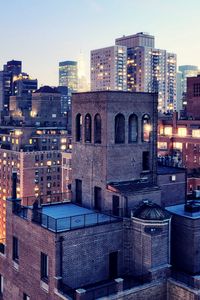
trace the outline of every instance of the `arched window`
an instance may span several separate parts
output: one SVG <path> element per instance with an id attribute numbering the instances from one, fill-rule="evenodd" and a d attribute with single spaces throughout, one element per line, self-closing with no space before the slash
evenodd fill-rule
<path id="1" fill-rule="evenodd" d="M 82 117 L 80 113 L 78 115 L 77 113 L 76 120 L 76 141 L 81 141 L 82 137 Z"/>
<path id="2" fill-rule="evenodd" d="M 150 116 L 146 114 L 142 117 L 142 141 L 145 142 L 149 142 L 150 140 L 151 128 L 152 130 L 151 126 L 151 123 Z"/>
<path id="3" fill-rule="evenodd" d="M 128 139 L 129 143 L 132 143 L 137 141 L 138 135 L 138 119 L 136 115 L 135 114 L 131 114 L 129 118 L 128 127 L 128 136 L 129 134 Z"/>
<path id="4" fill-rule="evenodd" d="M 87 142 L 91 143 L 91 118 L 90 114 L 86 114 L 85 119 L 85 142 Z"/>
<path id="5" fill-rule="evenodd" d="M 115 120 L 115 143 L 125 143 L 125 119 L 123 115 L 123 114 L 120 113 L 116 115 Z"/>
<path id="6" fill-rule="evenodd" d="M 101 116 L 98 114 L 96 114 L 94 120 L 94 143 L 98 143 L 101 144 Z"/>

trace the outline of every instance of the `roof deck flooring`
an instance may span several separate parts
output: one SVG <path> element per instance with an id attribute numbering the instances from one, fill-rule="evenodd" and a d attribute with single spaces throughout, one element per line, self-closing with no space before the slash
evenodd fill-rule
<path id="1" fill-rule="evenodd" d="M 74 204 L 68 203 L 61 203 L 63 204 L 45 205 L 42 208 L 42 216 L 41 225 L 48 228 L 50 230 L 58 232 L 91 226 L 101 224 L 113 222 L 120 219 L 117 217 L 111 216 L 108 214 L 94 211 Z"/>

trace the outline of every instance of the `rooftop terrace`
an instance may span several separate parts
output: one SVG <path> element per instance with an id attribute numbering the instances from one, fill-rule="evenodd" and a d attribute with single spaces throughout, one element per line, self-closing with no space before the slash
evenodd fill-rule
<path id="1" fill-rule="evenodd" d="M 14 213 L 23 218 L 28 219 L 30 218 L 33 222 L 51 231 L 56 232 L 62 232 L 77 229 L 93 226 L 116 222 L 122 221 L 120 217 L 113 216 L 110 211 L 103 212 L 99 212 L 89 209 L 67 202 L 62 202 L 64 203 L 45 204 L 35 209 L 31 206 L 23 206 L 19 204 L 15 205 Z"/>

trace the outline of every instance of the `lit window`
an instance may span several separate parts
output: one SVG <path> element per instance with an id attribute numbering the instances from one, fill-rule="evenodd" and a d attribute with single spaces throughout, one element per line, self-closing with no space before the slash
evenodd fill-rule
<path id="1" fill-rule="evenodd" d="M 173 145 L 174 149 L 182 150 L 182 143 L 178 142 L 174 142 Z"/>
<path id="2" fill-rule="evenodd" d="M 167 142 L 158 142 L 158 149 L 167 149 Z"/>
<path id="3" fill-rule="evenodd" d="M 187 128 L 181 127 L 183 128 L 179 127 L 178 130 L 178 135 L 182 137 L 188 136 L 187 135 Z"/>
<path id="4" fill-rule="evenodd" d="M 200 129 L 195 129 L 193 130 L 192 131 L 192 137 L 200 138 Z"/>
<path id="5" fill-rule="evenodd" d="M 164 127 L 164 135 L 172 135 L 172 127 L 166 126 L 168 127 Z"/>
<path id="6" fill-rule="evenodd" d="M 171 175 L 171 180 L 172 182 L 176 181 L 176 175 Z"/>

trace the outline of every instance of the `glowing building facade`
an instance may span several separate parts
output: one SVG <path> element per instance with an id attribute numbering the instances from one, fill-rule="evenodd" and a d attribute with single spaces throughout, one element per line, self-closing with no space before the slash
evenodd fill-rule
<path id="1" fill-rule="evenodd" d="M 154 37 L 146 33 L 141 32 L 134 35 L 128 36 L 124 36 L 121 38 L 116 39 L 116 45 L 121 45 L 127 47 L 127 85 L 128 91 L 145 92 L 158 92 L 158 111 L 172 111 L 177 109 L 176 96 L 176 54 L 172 53 L 168 53 L 166 50 L 156 49 L 154 43 Z"/>
<path id="2" fill-rule="evenodd" d="M 110 47 L 104 48 L 91 51 L 91 91 L 115 90 L 127 91 L 127 72 L 126 68 L 127 58 L 127 51 L 126 47 L 122 46 L 112 46 Z"/>

